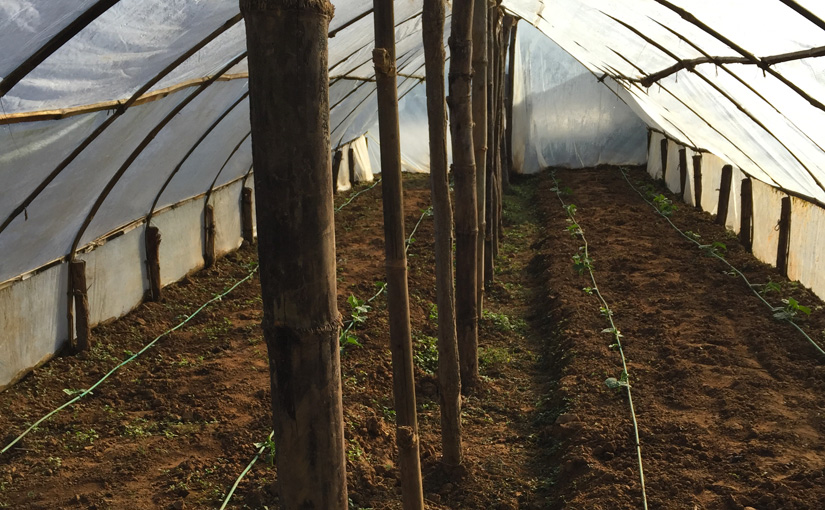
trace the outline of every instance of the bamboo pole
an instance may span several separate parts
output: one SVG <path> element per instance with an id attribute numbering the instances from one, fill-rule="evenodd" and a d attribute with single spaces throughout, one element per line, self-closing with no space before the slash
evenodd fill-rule
<path id="1" fill-rule="evenodd" d="M 510 33 L 510 40 L 508 49 L 509 63 L 509 72 L 506 79 L 508 83 L 506 101 L 507 107 L 505 141 L 507 148 L 507 153 L 508 159 L 503 180 L 505 187 L 509 186 L 510 178 L 514 170 L 513 147 L 512 142 L 514 89 L 515 83 L 515 55 L 517 38 L 518 18 L 514 18 L 512 29 Z"/>
<path id="2" fill-rule="evenodd" d="M 741 181 L 741 187 L 740 196 L 741 200 L 740 233 L 739 235 L 741 244 L 745 247 L 748 252 L 752 251 L 752 229 L 753 202 L 752 185 L 752 181 L 749 176 Z"/>
<path id="3" fill-rule="evenodd" d="M 447 169 L 448 162 L 446 141 L 447 121 L 444 82 L 445 52 L 443 45 L 443 37 L 445 13 L 445 0 L 423 0 L 423 28 L 422 32 L 425 52 L 426 74 L 429 78 L 426 82 L 430 153 L 430 178 L 435 230 L 436 285 L 438 314 L 438 371 L 442 442 L 442 462 L 448 466 L 456 466 L 462 463 L 460 377 L 456 331 L 454 278 L 452 246 L 453 242 L 452 231 L 453 220 Z"/>
<path id="4" fill-rule="evenodd" d="M 250 73 L 250 106 L 261 284 L 263 303 L 263 329 L 269 357 L 279 505 L 283 508 L 329 509 L 344 510 L 348 508 L 339 350 L 340 315 L 337 311 L 334 220 L 330 163 L 327 31 L 334 7 L 326 0 L 240 0 L 240 7 L 245 19 Z"/>
<path id="5" fill-rule="evenodd" d="M 482 287 L 481 295 L 483 299 L 484 288 L 487 284 L 492 283 L 494 270 L 494 258 L 493 247 L 496 227 L 497 189 L 495 161 L 496 155 L 495 132 L 497 95 L 495 78 L 497 69 L 496 46 L 497 8 L 488 4 L 487 11 L 487 27 L 486 50 L 487 62 L 485 67 L 487 84 L 486 96 L 487 102 L 486 120 L 487 124 L 486 135 L 486 142 L 487 146 L 485 168 L 486 192 L 484 214 L 484 240 L 482 253 L 483 269 L 481 273 L 483 280 L 478 284 Z M 480 299 L 478 313 L 480 318 L 483 312 L 482 307 L 483 303 Z"/>
<path id="6" fill-rule="evenodd" d="M 487 226 L 487 216 L 486 212 L 487 202 L 487 160 L 488 142 L 487 137 L 488 123 L 487 119 L 488 103 L 487 92 L 488 75 L 488 53 L 487 48 L 488 20 L 488 0 L 474 0 L 474 15 L 472 21 L 472 97 L 473 138 L 476 172 L 477 225 L 478 229 L 476 251 L 477 263 L 476 267 L 477 277 L 476 289 L 477 295 L 476 313 L 480 320 L 483 308 L 485 259 L 484 254 Z"/>
<path id="7" fill-rule="evenodd" d="M 86 261 L 82 260 L 72 260 L 70 263 L 70 275 L 71 293 L 73 297 L 76 319 L 76 330 L 77 334 L 76 339 L 75 349 L 78 353 L 89 349 L 91 341 L 90 312 L 87 291 L 86 266 Z"/>
<path id="8" fill-rule="evenodd" d="M 453 0 L 451 27 L 451 35 L 449 39 L 451 58 L 448 80 L 449 84 L 448 106 L 450 111 L 450 124 L 455 192 L 456 278 L 456 320 L 461 378 L 462 394 L 470 391 L 478 384 L 477 291 L 477 259 L 476 254 L 478 231 L 477 199 L 476 194 L 476 167 L 473 146 L 473 121 L 471 103 L 472 77 L 472 40 L 471 36 L 474 0 Z"/>
<path id="9" fill-rule="evenodd" d="M 390 348 L 392 355 L 393 387 L 396 415 L 396 437 L 401 475 L 402 502 L 404 510 L 419 510 L 424 508 L 419 452 L 419 441 L 416 411 L 413 355 L 410 325 L 402 185 L 395 46 L 394 15 L 393 3 L 385 0 L 375 0 L 373 4 L 375 39 L 374 60 L 377 92 L 380 146 L 388 305 L 390 326 Z"/>
<path id="10" fill-rule="evenodd" d="M 730 191 L 732 184 L 732 165 L 724 165 L 722 171 L 719 194 L 717 209 L 717 214 L 715 222 L 720 225 L 725 226 L 728 212 Z"/>
<path id="11" fill-rule="evenodd" d="M 788 267 L 790 243 L 791 223 L 791 197 L 783 197 L 781 203 L 781 216 L 778 224 L 779 230 L 776 264 L 777 270 L 784 276 L 788 277 Z"/>

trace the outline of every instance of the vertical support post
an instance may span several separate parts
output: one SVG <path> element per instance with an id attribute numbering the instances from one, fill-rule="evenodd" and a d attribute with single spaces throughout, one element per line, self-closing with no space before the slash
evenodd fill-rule
<path id="1" fill-rule="evenodd" d="M 779 223 L 779 233 L 777 253 L 776 266 L 779 272 L 784 276 L 788 277 L 788 265 L 790 242 L 791 218 L 791 198 L 788 196 L 782 198 L 781 205 L 781 213 Z"/>
<path id="2" fill-rule="evenodd" d="M 460 374 L 456 328 L 452 236 L 453 219 L 448 179 L 447 134 L 447 118 L 444 82 L 445 53 L 443 45 L 443 37 L 445 13 L 445 0 L 424 0 L 422 21 L 423 25 L 422 33 L 425 53 L 427 106 L 429 126 L 430 164 L 430 177 L 435 233 L 436 285 L 438 316 L 438 373 L 442 442 L 442 462 L 447 466 L 456 466 L 462 464 Z"/>
<path id="3" fill-rule="evenodd" d="M 334 192 L 337 192 L 337 186 L 338 178 L 340 167 L 343 157 L 343 153 L 341 149 L 335 151 L 332 163 L 332 188 Z"/>
<path id="4" fill-rule="evenodd" d="M 456 282 L 456 323 L 458 343 L 462 393 L 469 393 L 478 384 L 477 291 L 477 260 L 476 256 L 478 229 L 476 186 L 476 168 L 473 133 L 473 115 L 471 107 L 472 71 L 472 35 L 474 0 L 453 0 L 451 27 L 451 35 L 449 39 L 451 58 L 448 80 L 449 84 L 448 104 L 450 111 L 450 121 L 455 187 Z"/>
<path id="5" fill-rule="evenodd" d="M 330 158 L 327 34 L 334 7 L 326 0 L 239 0 L 245 20 L 249 63 L 250 107 L 263 316 L 262 324 L 269 357 L 278 492 L 281 508 L 331 509 L 344 510 L 348 508 L 339 344 L 340 319 L 336 299 L 335 241 Z"/>
<path id="6" fill-rule="evenodd" d="M 417 422 L 412 342 L 410 326 L 401 165 L 393 3 L 386 0 L 374 0 L 374 11 L 375 48 L 373 52 L 377 91 L 381 163 L 382 171 L 382 189 L 388 304 L 390 327 L 390 348 L 392 356 L 393 390 L 396 414 L 396 444 L 398 449 L 401 474 L 402 502 L 404 510 L 424 510 L 423 487 L 420 468 L 418 426 Z"/>
<path id="7" fill-rule="evenodd" d="M 476 308 L 477 318 L 481 317 L 483 307 L 484 285 L 484 270 L 485 264 L 484 253 L 487 228 L 486 209 L 487 205 L 487 131 L 488 127 L 487 116 L 487 79 L 488 54 L 487 49 L 487 36 L 488 0 L 474 0 L 474 16 L 472 21 L 472 116 L 474 124 L 473 133 L 476 173 L 477 222 L 478 230 L 476 253 L 477 260 L 476 267 L 477 276 L 476 291 Z"/>
<path id="8" fill-rule="evenodd" d="M 752 249 L 752 224 L 753 206 L 752 183 L 751 178 L 744 178 L 741 183 L 741 210 L 740 233 L 739 235 L 741 244 L 750 252 Z"/>
<path id="9" fill-rule="evenodd" d="M 503 172 L 503 183 L 505 187 L 509 187 L 510 178 L 513 173 L 514 160 L 513 157 L 513 113 L 514 97 L 515 75 L 515 57 L 517 37 L 518 18 L 514 18 L 510 36 L 508 51 L 508 57 L 509 63 L 508 67 L 506 97 L 506 127 L 505 138 L 507 157 L 506 171 Z"/>
<path id="10" fill-rule="evenodd" d="M 204 209 L 204 257 L 205 267 L 210 267 L 214 264 L 216 259 L 215 244 L 215 228 L 214 209 L 211 204 L 207 204 Z"/>
<path id="11" fill-rule="evenodd" d="M 668 149 L 668 140 L 665 136 L 660 142 L 660 151 L 662 166 L 662 179 L 666 181 L 667 171 Z"/>
<path id="12" fill-rule="evenodd" d="M 717 210 L 717 215 L 715 220 L 716 224 L 724 226 L 726 225 L 729 203 L 730 194 L 732 183 L 732 165 L 724 165 L 722 171 Z"/>
<path id="13" fill-rule="evenodd" d="M 78 352 L 89 350 L 91 341 L 90 314 L 87 290 L 86 267 L 86 261 L 82 260 L 72 260 L 70 263 L 70 277 L 71 293 L 73 297 L 76 320 L 76 337 L 75 350 Z"/>
<path id="14" fill-rule="evenodd" d="M 679 160 L 680 182 L 680 192 L 684 201 L 687 202 L 686 192 L 687 176 L 687 156 L 685 147 L 684 148 L 679 149 Z"/>
<path id="15" fill-rule="evenodd" d="M 249 245 L 254 243 L 253 205 L 253 190 L 249 187 L 243 187 L 242 192 L 242 201 L 241 205 L 242 209 L 242 234 L 243 242 Z"/>
<path id="16" fill-rule="evenodd" d="M 355 162 L 354 149 L 350 146 L 348 150 L 348 165 L 350 182 L 353 187 L 356 184 L 355 173 Z"/>
<path id="17" fill-rule="evenodd" d="M 703 191 L 702 188 L 702 154 L 695 154 L 692 156 L 693 168 L 693 184 L 695 207 L 701 210 L 702 208 L 701 204 Z"/>
<path id="18" fill-rule="evenodd" d="M 145 231 L 145 243 L 147 270 L 149 281 L 149 299 L 152 301 L 158 301 L 161 296 L 161 285 L 159 255 L 159 248 L 161 241 L 161 234 L 158 228 L 153 226 L 148 226 Z"/>

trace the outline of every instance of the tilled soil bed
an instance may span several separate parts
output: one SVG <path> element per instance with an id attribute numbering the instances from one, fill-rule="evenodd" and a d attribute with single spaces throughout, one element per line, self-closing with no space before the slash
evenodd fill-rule
<path id="1" fill-rule="evenodd" d="M 596 279 L 621 331 L 639 426 L 649 508 L 765 509 L 820 508 L 825 500 L 825 371 L 816 351 L 786 324 L 777 321 L 743 283 L 676 233 L 627 185 L 617 169 L 557 172 L 589 241 Z M 581 241 L 568 234 L 566 216 L 547 174 L 517 180 L 505 199 L 505 232 L 493 285 L 488 286 L 480 329 L 482 387 L 463 401 L 465 468 L 447 473 L 441 468 L 435 342 L 437 323 L 428 177 L 405 176 L 406 229 L 409 235 L 418 224 L 409 247 L 410 297 L 425 496 L 428 509 L 642 508 L 639 472 L 626 391 L 605 386 L 606 377 L 621 378 L 621 364 L 595 297 L 581 290 L 593 284 L 572 266 Z M 87 354 L 57 357 L 0 395 L 0 449 L 33 422 L 91 385 L 124 360 L 252 272 L 253 276 L 109 377 L 88 396 L 49 419 L 0 457 L 0 508 L 218 508 L 271 429 L 268 362 L 260 329 L 261 305 L 254 247 L 247 247 L 167 288 L 160 303 L 147 303 L 125 317 L 94 329 L 94 348 Z M 374 296 L 361 322 L 344 337 L 342 368 L 350 509 L 401 509 L 396 453 L 386 299 L 379 290 L 384 278 L 381 185 L 354 191 L 336 196 L 336 226 L 339 308 L 346 324 L 356 306 Z M 793 285 L 753 258 L 707 216 L 682 205 L 671 217 L 682 228 L 726 245 L 726 257 L 756 282 L 776 281 L 782 289 L 765 295 L 772 303 L 791 296 L 814 310 L 798 322 L 817 340 L 823 340 L 825 309 L 807 290 Z M 267 450 L 240 483 L 227 508 L 277 508 L 276 470 Z M 651 183 L 642 170 L 633 169 L 631 182 Z"/>

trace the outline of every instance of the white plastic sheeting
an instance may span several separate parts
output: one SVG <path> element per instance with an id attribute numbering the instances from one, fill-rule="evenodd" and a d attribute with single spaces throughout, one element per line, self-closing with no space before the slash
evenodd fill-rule
<path id="1" fill-rule="evenodd" d="M 336 191 L 345 191 L 351 189 L 353 184 L 371 182 L 374 180 L 368 145 L 368 141 L 366 136 L 362 136 L 357 139 L 349 143 L 342 146 L 340 150 L 342 155 L 338 170 L 336 186 Z"/>

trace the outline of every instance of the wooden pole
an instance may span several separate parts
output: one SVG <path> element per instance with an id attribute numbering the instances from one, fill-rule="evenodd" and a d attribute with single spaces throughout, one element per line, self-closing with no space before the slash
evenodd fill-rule
<path id="1" fill-rule="evenodd" d="M 692 156 L 693 170 L 693 183 L 695 207 L 702 210 L 701 202 L 702 198 L 702 154 L 696 154 Z"/>
<path id="2" fill-rule="evenodd" d="M 484 283 L 484 269 L 485 265 L 484 252 L 486 235 L 487 179 L 486 167 L 488 146 L 487 134 L 488 124 L 487 119 L 488 103 L 487 92 L 488 71 L 487 36 L 488 0 L 474 0 L 474 15 L 472 22 L 472 117 L 474 124 L 473 133 L 476 173 L 477 224 L 478 228 L 476 251 L 477 262 L 476 267 L 477 277 L 476 290 L 477 294 L 476 312 L 479 319 L 483 309 Z"/>
<path id="3" fill-rule="evenodd" d="M 744 178 L 741 183 L 741 196 L 740 239 L 741 244 L 750 252 L 752 249 L 752 222 L 753 206 L 752 183 L 751 178 Z"/>
<path id="4" fill-rule="evenodd" d="M 715 220 L 716 224 L 724 226 L 726 225 L 729 203 L 730 194 L 732 183 L 732 165 L 724 165 L 722 171 L 717 210 L 717 215 Z"/>
<path id="5" fill-rule="evenodd" d="M 77 334 L 75 348 L 77 352 L 87 351 L 90 347 L 91 341 L 90 314 L 87 290 L 86 267 L 86 261 L 82 260 L 72 260 L 70 263 L 70 282 L 74 301 L 74 305 L 76 320 L 76 330 Z"/>
<path id="6" fill-rule="evenodd" d="M 660 148 L 662 167 L 662 179 L 666 181 L 667 169 L 668 144 L 668 138 L 663 138 L 660 142 Z"/>
<path id="7" fill-rule="evenodd" d="M 456 466 L 462 463 L 460 374 L 456 328 L 452 237 L 453 219 L 448 178 L 447 135 L 447 118 L 444 82 L 445 53 L 443 45 L 443 37 L 445 13 L 445 0 L 423 0 L 423 39 L 425 52 L 427 105 L 429 125 L 430 163 L 430 177 L 435 233 L 436 284 L 438 315 L 438 371 L 442 442 L 442 462 L 448 466 Z"/>
<path id="8" fill-rule="evenodd" d="M 508 87 L 507 85 L 506 100 L 507 107 L 506 118 L 506 130 L 505 137 L 507 148 L 507 154 L 508 158 L 505 175 L 503 181 L 505 186 L 509 186 L 510 178 L 514 171 L 513 146 L 513 112 L 514 98 L 515 76 L 515 57 L 517 37 L 518 18 L 514 18 L 512 29 L 510 33 L 510 39 L 508 51 L 509 61 L 507 79 Z"/>
<path id="9" fill-rule="evenodd" d="M 332 163 L 332 175 L 333 191 L 337 193 L 337 186 L 338 178 L 340 167 L 343 157 L 343 153 L 341 149 L 340 149 L 335 152 Z"/>
<path id="10" fill-rule="evenodd" d="M 251 122 L 260 269 L 263 304 L 263 330 L 269 357 L 279 505 L 287 509 L 327 509 L 344 510 L 348 509 L 339 345 L 340 318 L 336 301 L 335 241 L 330 158 L 327 32 L 334 7 L 326 0 L 239 0 L 245 20 L 249 61 L 250 118 Z"/>
<path id="11" fill-rule="evenodd" d="M 249 245 L 254 243 L 253 203 L 253 189 L 246 186 L 242 188 L 242 232 L 243 242 Z"/>
<path id="12" fill-rule="evenodd" d="M 351 186 L 355 186 L 356 182 L 355 177 L 355 161 L 354 150 L 352 147 L 348 147 L 348 163 L 349 177 Z"/>
<path id="13" fill-rule="evenodd" d="M 474 0 L 453 0 L 450 43 L 449 98 L 450 122 L 455 188 L 456 282 L 456 322 L 458 342 L 462 393 L 470 392 L 478 383 L 477 292 L 477 259 L 476 254 L 478 231 L 478 224 L 476 188 L 476 167 L 473 146 L 473 119 L 471 105 L 472 71 L 472 35 Z"/>
<path id="14" fill-rule="evenodd" d="M 145 231 L 145 246 L 147 261 L 147 271 L 149 279 L 149 299 L 152 301 L 158 301 L 161 296 L 161 284 L 159 254 L 159 248 L 161 241 L 161 234 L 158 228 L 153 226 L 148 226 Z"/>
<path id="15" fill-rule="evenodd" d="M 216 262 L 215 239 L 216 231 L 214 213 L 214 208 L 211 204 L 207 204 L 204 209 L 204 259 L 205 267 L 210 267 Z"/>
<path id="16" fill-rule="evenodd" d="M 784 276 L 788 277 L 788 264 L 790 244 L 791 216 L 791 198 L 787 196 L 782 198 L 781 205 L 781 212 L 779 224 L 779 233 L 777 253 L 776 266 L 779 272 Z"/>
<path id="17" fill-rule="evenodd" d="M 683 201 L 687 202 L 686 192 L 687 176 L 687 156 L 685 147 L 684 148 L 679 149 L 679 161 L 680 183 L 680 193 L 682 196 Z"/>
<path id="18" fill-rule="evenodd" d="M 373 53 L 377 91 L 382 182 L 382 189 L 388 304 L 390 327 L 390 348 L 392 355 L 393 387 L 396 415 L 396 444 L 398 449 L 401 474 L 402 504 L 405 510 L 424 509 L 423 488 L 420 468 L 418 428 L 416 412 L 413 355 L 410 325 L 402 184 L 395 45 L 394 14 L 393 3 L 386 0 L 374 0 L 373 7 L 374 14 L 375 46 Z"/>

